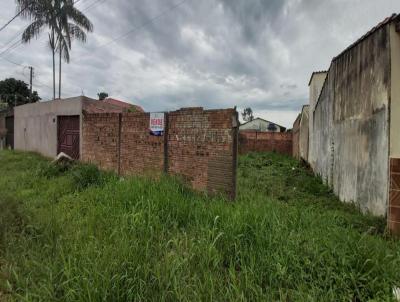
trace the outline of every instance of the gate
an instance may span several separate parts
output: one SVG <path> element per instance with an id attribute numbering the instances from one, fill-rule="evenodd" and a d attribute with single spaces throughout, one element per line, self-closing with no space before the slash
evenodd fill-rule
<path id="1" fill-rule="evenodd" d="M 6 147 L 9 148 L 14 149 L 14 118 L 13 116 L 10 116 L 6 117 L 6 127 L 7 131 L 6 138 Z"/>
<path id="2" fill-rule="evenodd" d="M 79 159 L 80 155 L 80 138 L 79 140 L 80 134 L 80 116 L 58 116 L 58 138 L 57 155 L 61 152 L 65 153 L 74 159 Z"/>

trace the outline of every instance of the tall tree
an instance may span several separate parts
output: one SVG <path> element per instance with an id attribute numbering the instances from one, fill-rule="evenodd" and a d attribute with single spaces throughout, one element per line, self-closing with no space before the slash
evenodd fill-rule
<path id="1" fill-rule="evenodd" d="M 62 35 L 58 37 L 59 66 L 59 98 L 61 98 L 61 76 L 62 56 L 66 62 L 69 63 L 70 57 L 69 51 L 72 45 L 72 40 L 76 40 L 85 43 L 87 38 L 86 32 L 93 32 L 93 25 L 87 17 L 74 6 L 74 0 L 64 0 L 59 2 L 60 7 L 57 7 L 58 14 L 57 15 L 57 19 L 58 27 L 61 31 Z"/>
<path id="2" fill-rule="evenodd" d="M 37 91 L 32 91 L 32 100 L 30 100 L 30 91 L 28 85 L 24 82 L 20 80 L 16 80 L 15 78 L 7 78 L 7 79 L 0 81 L 0 103 L 7 103 L 10 108 L 16 105 L 20 105 L 25 104 L 31 102 L 36 102 L 40 100 Z"/>
<path id="3" fill-rule="evenodd" d="M 49 28 L 49 45 L 52 52 L 53 66 L 53 99 L 55 99 L 55 55 L 57 39 L 62 33 L 57 24 L 56 13 L 56 7 L 61 0 L 16 0 L 18 9 L 21 17 L 31 20 L 31 22 L 22 34 L 22 43 L 29 43 L 33 38 L 37 38 L 44 29 L 45 28 Z"/>
<path id="4" fill-rule="evenodd" d="M 55 55 L 58 50 L 60 53 L 60 68 L 62 54 L 64 54 L 64 58 L 68 63 L 69 59 L 69 51 L 71 48 L 71 39 L 77 39 L 82 41 L 86 41 L 86 35 L 84 31 L 92 31 L 93 27 L 89 20 L 78 10 L 74 6 L 74 0 L 16 0 L 17 4 L 17 9 L 21 12 L 20 15 L 32 21 L 25 30 L 22 35 L 22 41 L 26 43 L 30 42 L 33 38 L 37 38 L 44 29 L 48 27 L 49 33 L 49 45 L 52 52 L 53 66 L 53 99 L 55 99 L 56 92 L 55 69 Z M 60 72 L 59 79 L 61 79 L 61 67 Z"/>
<path id="5" fill-rule="evenodd" d="M 248 122 L 253 120 L 254 118 L 252 109 L 249 107 L 248 107 L 244 109 L 242 113 L 242 117 L 244 121 Z"/>

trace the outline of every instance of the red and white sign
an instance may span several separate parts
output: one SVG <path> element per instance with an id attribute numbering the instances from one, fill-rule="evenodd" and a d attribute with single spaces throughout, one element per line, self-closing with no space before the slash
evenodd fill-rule
<path id="1" fill-rule="evenodd" d="M 164 113 L 157 112 L 155 113 L 150 113 L 150 130 L 152 134 L 157 135 L 162 135 L 162 134 L 164 130 Z"/>

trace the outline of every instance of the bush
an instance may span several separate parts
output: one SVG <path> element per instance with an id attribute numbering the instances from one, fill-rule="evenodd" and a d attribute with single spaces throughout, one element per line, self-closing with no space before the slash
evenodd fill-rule
<path id="1" fill-rule="evenodd" d="M 101 186 L 111 177 L 110 173 L 101 172 L 95 165 L 91 164 L 80 164 L 75 166 L 71 169 L 71 173 L 73 181 L 77 190 L 83 190 L 91 186 Z"/>
<path id="2" fill-rule="evenodd" d="M 53 162 L 42 162 L 44 163 L 40 163 L 37 169 L 37 176 L 39 176 L 47 178 L 51 178 L 59 176 L 63 174 L 67 171 L 72 167 L 73 163 L 69 162 L 51 163 Z"/>

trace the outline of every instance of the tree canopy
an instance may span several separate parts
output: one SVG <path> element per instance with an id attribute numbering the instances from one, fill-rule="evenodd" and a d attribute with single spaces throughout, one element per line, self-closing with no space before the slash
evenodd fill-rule
<path id="1" fill-rule="evenodd" d="M 96 95 L 98 95 L 99 100 L 103 100 L 107 98 L 109 96 L 108 93 L 104 92 L 100 92 Z"/>
<path id="2" fill-rule="evenodd" d="M 30 100 L 30 91 L 28 85 L 24 81 L 18 80 L 14 78 L 7 78 L 7 79 L 0 81 L 0 103 L 7 103 L 10 108 L 16 105 L 20 105 L 32 102 L 36 102 L 41 99 L 36 91 L 32 91 L 32 97 Z"/>
<path id="3" fill-rule="evenodd" d="M 248 107 L 244 109 L 242 113 L 242 117 L 244 121 L 248 122 L 253 120 L 254 118 L 252 109 L 249 107 Z"/>

